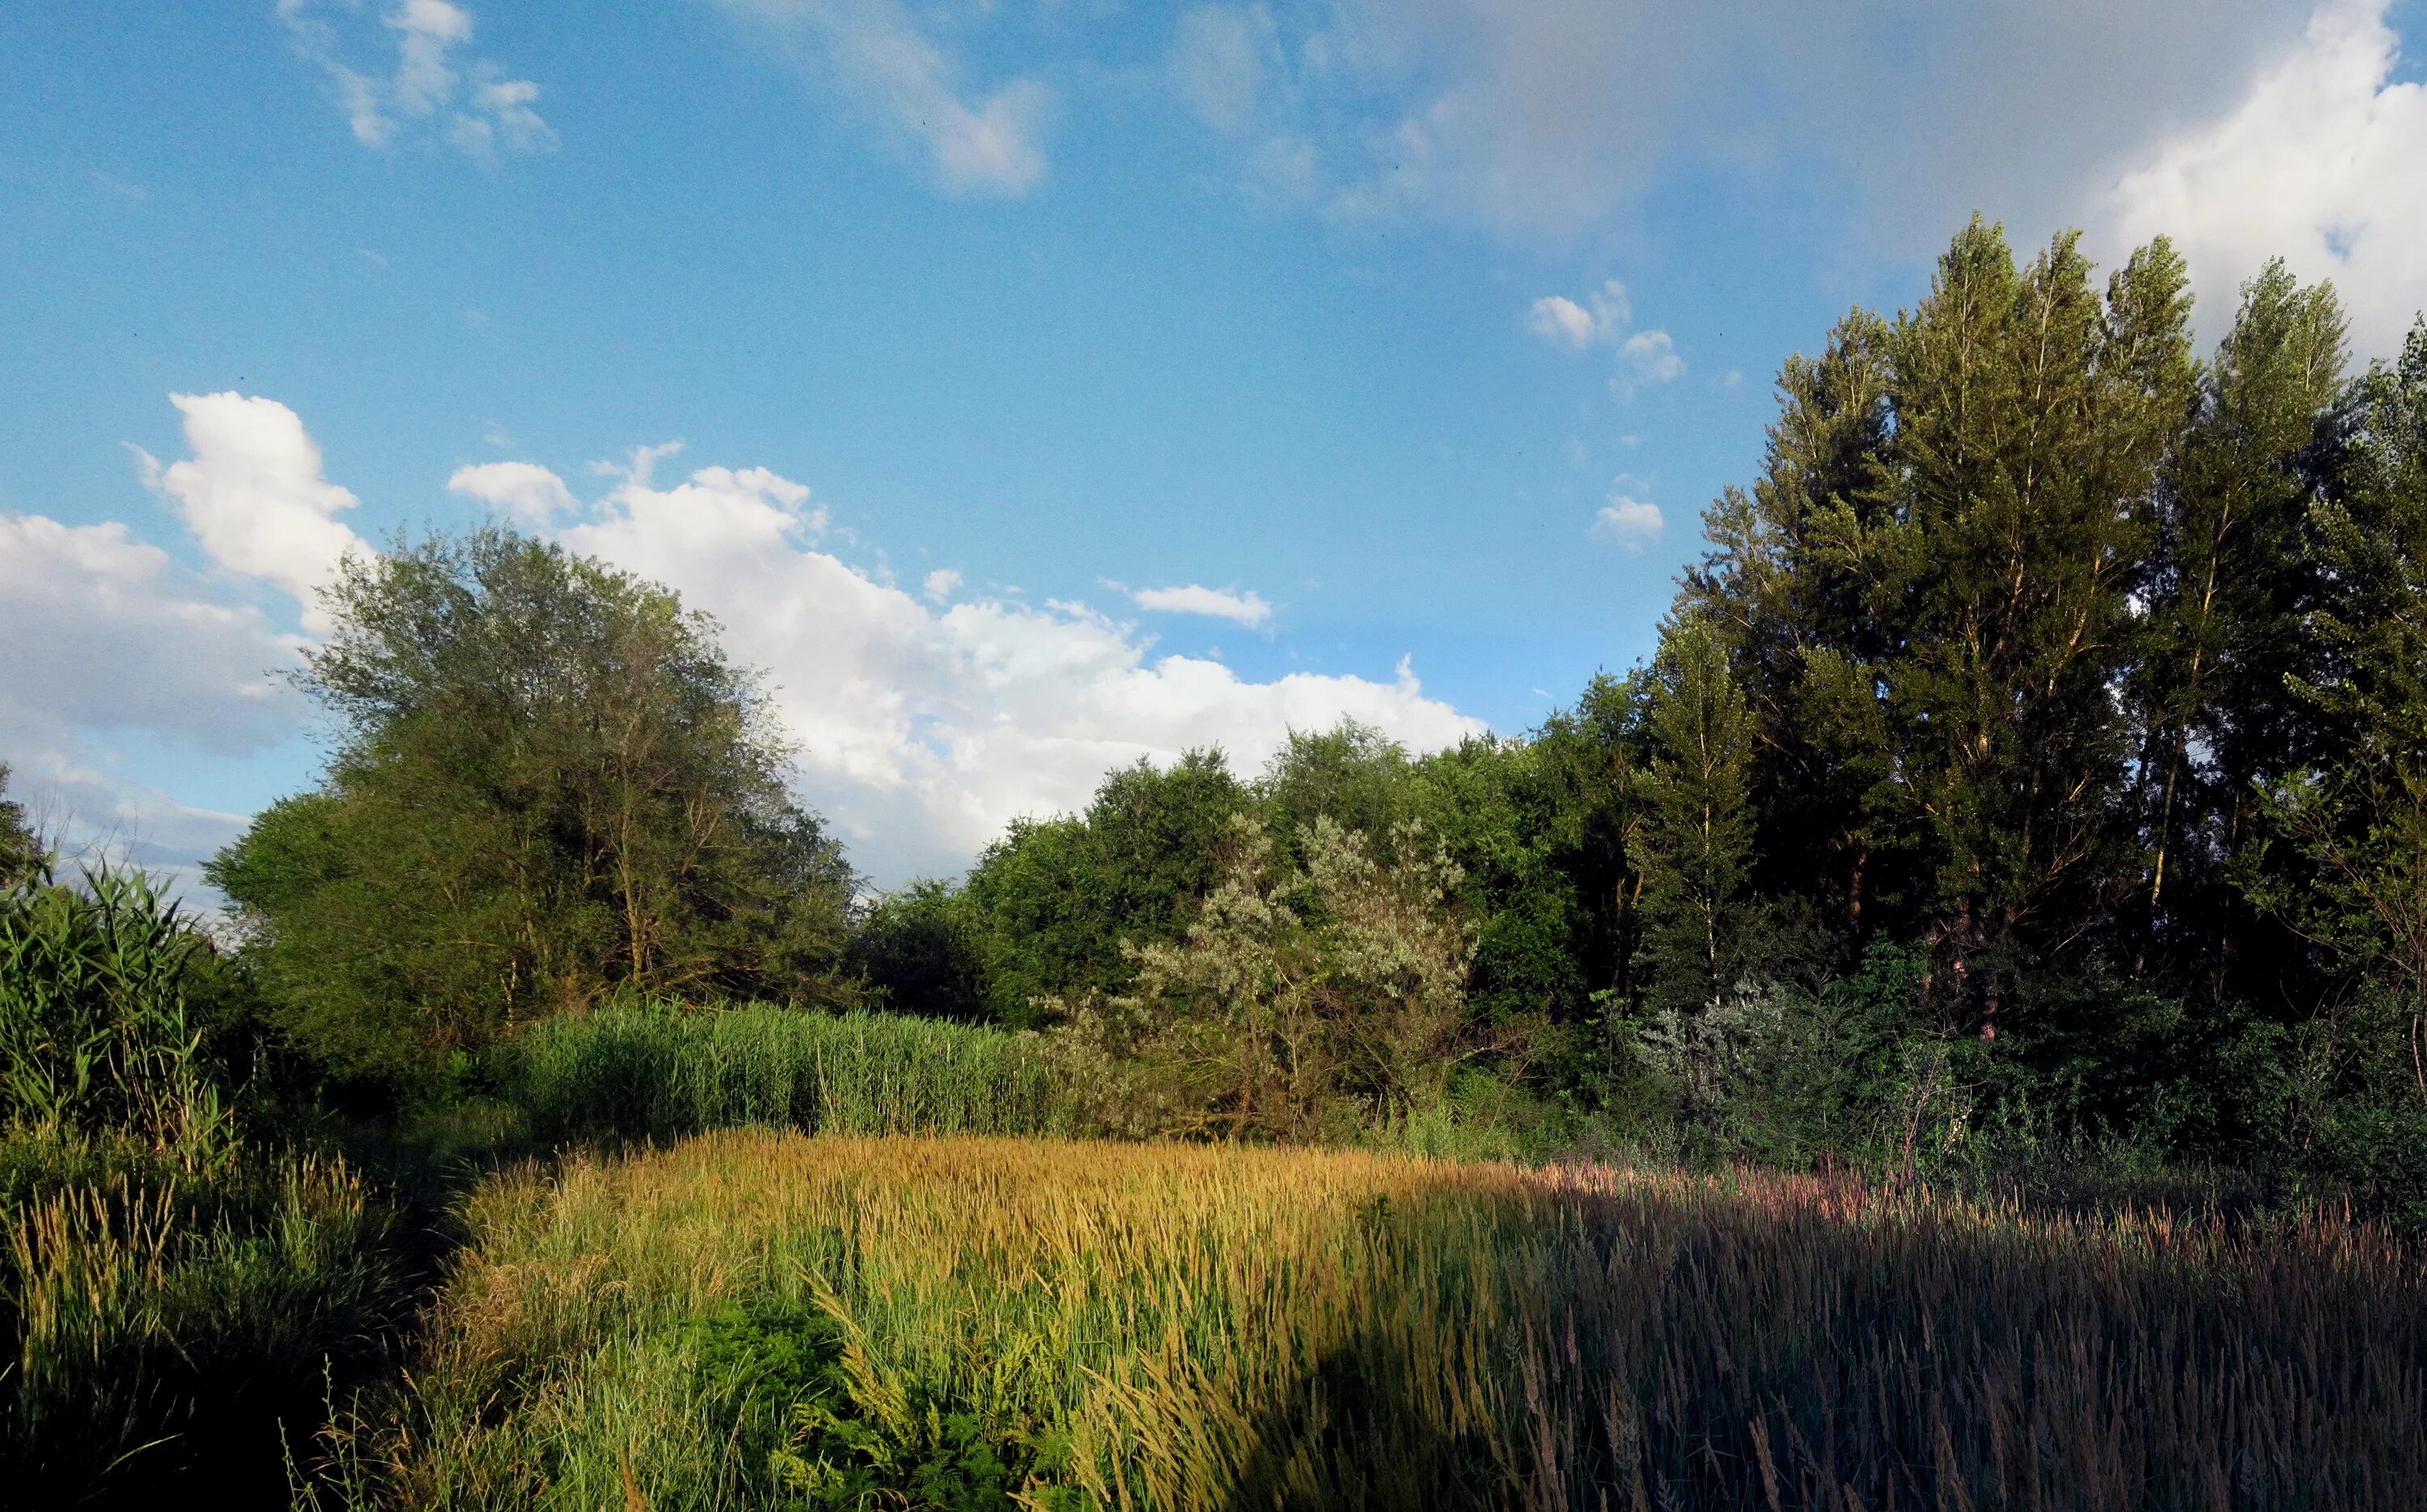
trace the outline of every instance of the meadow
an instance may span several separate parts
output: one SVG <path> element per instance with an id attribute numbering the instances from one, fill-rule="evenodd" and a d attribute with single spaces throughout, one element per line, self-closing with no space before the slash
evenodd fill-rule
<path id="1" fill-rule="evenodd" d="M 1852 1508 L 2375 1508 L 2399 1506 L 2427 1482 L 2427 1304 L 2417 1244 L 2320 1212 L 2262 1225 L 2146 1210 L 2063 1215 L 1809 1177 L 1447 1162 L 1374 1152 L 965 1137 L 858 1137 L 732 1130 L 658 1149 L 505 1171 L 476 1191 L 407 1396 L 362 1403 L 327 1436 L 315 1506 L 683 1508 L 784 1506 Z"/>

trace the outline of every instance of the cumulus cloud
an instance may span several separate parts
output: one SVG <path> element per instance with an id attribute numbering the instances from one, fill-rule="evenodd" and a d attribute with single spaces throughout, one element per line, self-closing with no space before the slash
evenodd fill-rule
<path id="1" fill-rule="evenodd" d="M 1640 553 L 1648 544 L 1658 541 L 1666 523 L 1658 504 L 1634 496 L 1640 485 L 1635 480 L 1621 475 L 1604 507 L 1597 512 L 1592 527 L 1592 534 L 1614 542 L 1629 551 Z"/>
<path id="2" fill-rule="evenodd" d="M 348 552 L 369 549 L 353 531 L 334 517 L 359 502 L 350 491 L 325 480 L 321 453 L 294 411 L 275 400 L 229 392 L 206 395 L 172 395 L 193 457 L 165 466 L 142 448 L 133 447 L 144 483 L 171 505 L 207 555 L 222 568 L 273 584 L 303 605 L 306 627 L 318 627 L 315 595 Z"/>
<path id="3" fill-rule="evenodd" d="M 1671 381 L 1682 374 L 1686 364 L 1675 352 L 1672 337 L 1662 328 L 1629 332 L 1633 310 L 1624 285 L 1610 279 L 1580 302 L 1556 294 L 1536 299 L 1528 308 L 1525 324 L 1530 333 L 1555 344 L 1580 350 L 1600 344 L 1616 349 L 1619 372 L 1612 382 L 1614 390 L 1624 396 L 1639 384 Z"/>
<path id="4" fill-rule="evenodd" d="M 1670 381 L 1683 374 L 1685 364 L 1675 352 L 1672 339 L 1665 330 L 1654 329 L 1632 333 L 1621 344 L 1620 356 L 1624 375 L 1637 382 L 1658 382 Z"/>
<path id="5" fill-rule="evenodd" d="M 607 495 L 584 507 L 559 475 L 528 462 L 461 468 L 448 481 L 456 496 L 504 510 L 570 546 L 669 585 L 720 620 L 732 656 L 766 673 L 777 713 L 799 743 L 805 795 L 836 821 L 860 865 L 881 882 L 959 870 L 1015 817 L 1080 807 L 1109 768 L 1214 744 L 1253 768 L 1296 730 L 1355 718 L 1427 751 L 1485 728 L 1425 691 L 1404 659 L 1387 678 L 1302 673 L 1259 683 L 1206 658 L 1151 655 L 1149 639 L 1083 604 L 963 597 L 959 572 L 938 568 L 914 593 L 826 549 L 829 521 L 806 486 L 765 468 L 700 467 L 670 485 L 655 480 L 667 447 L 642 447 L 605 471 Z M 355 499 L 323 475 L 320 451 L 293 412 L 272 400 L 228 395 L 176 396 L 193 456 L 170 465 L 140 455 L 144 479 L 187 525 L 222 577 L 197 577 L 118 524 L 71 528 L 40 516 L 0 516 L 0 744 L 38 791 L 95 824 L 153 838 L 144 859 L 183 868 L 236 834 L 242 820 L 184 805 L 108 754 L 111 731 L 140 730 L 168 744 L 239 756 L 293 738 L 304 713 L 293 690 L 274 676 L 309 643 L 235 594 L 239 577 L 304 595 L 360 541 L 334 517 Z M 1260 624 L 1273 610 L 1259 594 L 1191 586 L 1135 594 L 1143 606 Z"/>
<path id="6" fill-rule="evenodd" d="M 373 35 L 350 8 L 316 4 L 314 0 L 280 0 L 276 10 L 299 54 L 318 68 L 334 89 L 357 141 L 380 149 L 415 133 L 484 159 L 499 150 L 533 154 L 555 146 L 557 135 L 534 108 L 541 89 L 529 80 L 513 78 L 489 60 L 460 56 L 475 31 L 471 13 L 448 0 L 400 0 L 378 18 L 395 61 L 366 73 L 347 57 L 370 51 Z"/>
<path id="7" fill-rule="evenodd" d="M 577 500 L 561 479 L 547 469 L 528 463 L 505 462 L 462 466 L 448 480 L 448 490 L 500 510 L 517 523 L 529 528 L 541 528 L 578 508 Z"/>
<path id="8" fill-rule="evenodd" d="M 1526 322 L 1529 332 L 1547 340 L 1578 349 L 1611 340 L 1631 323 L 1631 306 L 1624 285 L 1612 279 L 1589 293 L 1582 303 L 1556 294 L 1536 300 L 1529 308 Z"/>
<path id="9" fill-rule="evenodd" d="M 708 467 L 664 488 L 627 468 L 609 496 L 557 535 L 568 545 L 668 584 L 720 620 L 732 655 L 767 672 L 777 710 L 800 743 L 806 794 L 839 823 L 858 862 L 883 882 L 959 870 L 1014 817 L 1079 807 L 1108 769 L 1145 757 L 1166 762 L 1193 746 L 1220 745 L 1244 766 L 1260 763 L 1293 729 L 1322 728 L 1351 716 L 1429 751 L 1484 727 L 1425 691 L 1405 661 L 1388 680 L 1304 673 L 1255 683 L 1202 657 L 1153 656 L 1133 630 L 1078 603 L 1039 608 L 991 597 L 945 604 L 909 592 L 820 547 L 823 525 L 803 486 L 763 470 Z M 1217 594 L 1231 606 L 1262 604 L 1253 594 Z"/>
<path id="10" fill-rule="evenodd" d="M 2388 0 L 2327 0 L 2314 14 L 2301 41 L 2256 78 L 2243 97 L 2219 117 L 2169 136 L 2115 184 L 2103 207 L 2114 252 L 2164 233 L 2173 236 L 2190 262 L 2207 326 L 2219 331 L 2233 306 L 2235 286 L 2277 254 L 2306 279 L 2331 278 L 2353 317 L 2354 335 L 2364 351 L 2383 356 L 2396 350 L 2427 296 L 2427 85 L 2395 80 L 2401 41 L 2387 22 Z"/>
<path id="11" fill-rule="evenodd" d="M 980 98 L 959 87 L 963 66 L 929 36 L 899 0 L 717 0 L 722 7 L 773 37 L 815 81 L 848 97 L 862 114 L 926 156 L 938 186 L 949 193 L 1020 197 L 1038 186 L 1048 170 L 1043 138 L 1054 100 L 1051 91 L 1035 78 L 1015 78 Z"/>
<path id="12" fill-rule="evenodd" d="M 1229 620 L 1248 626 L 1261 626 L 1272 616 L 1273 606 L 1252 590 L 1244 592 L 1213 589 L 1192 584 L 1184 586 L 1139 590 L 1131 595 L 1138 607 L 1150 611 L 1200 615 Z"/>
<path id="13" fill-rule="evenodd" d="M 38 814 L 77 844 L 105 840 L 143 865 L 187 878 L 199 859 L 235 837 L 242 819 L 186 805 L 127 770 L 112 742 L 133 731 L 220 756 L 242 756 L 292 737 L 302 715 L 299 695 L 273 674 L 295 663 L 299 639 L 275 631 L 256 608 L 226 602 L 158 548 L 132 539 L 124 524 L 72 527 L 39 514 L 0 515 L 0 757 L 13 765 L 12 795 L 30 798 Z"/>

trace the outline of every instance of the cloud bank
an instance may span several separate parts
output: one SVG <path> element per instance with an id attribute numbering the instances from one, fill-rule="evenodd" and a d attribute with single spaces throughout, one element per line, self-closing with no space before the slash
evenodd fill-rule
<path id="1" fill-rule="evenodd" d="M 585 504 L 556 472 L 524 461 L 460 467 L 447 481 L 452 494 L 671 588 L 719 619 L 731 656 L 764 672 L 778 713 L 797 742 L 804 796 L 836 821 L 858 865 L 881 884 L 958 871 L 1015 817 L 1079 808 L 1109 768 L 1216 745 L 1251 772 L 1295 730 L 1357 718 L 1426 751 L 1485 728 L 1425 691 L 1405 660 L 1388 679 L 1305 673 L 1255 682 L 1207 658 L 1153 654 L 1150 638 L 1083 605 L 965 594 L 959 571 L 938 568 L 913 591 L 840 557 L 808 487 L 764 468 L 700 467 L 662 487 L 654 473 L 674 447 L 643 447 L 611 466 L 605 495 Z M 309 712 L 278 676 L 326 626 L 311 606 L 348 551 L 370 550 L 338 517 L 357 500 L 325 474 L 322 453 L 298 415 L 274 399 L 229 393 L 173 396 L 190 455 L 167 463 L 137 450 L 138 473 L 209 562 L 193 573 L 120 523 L 73 528 L 37 514 L 0 515 L 0 753 L 44 808 L 73 811 L 86 829 L 136 829 L 155 841 L 145 859 L 181 870 L 236 836 L 242 819 L 183 805 L 111 752 L 117 738 L 239 758 L 294 740 Z M 1262 625 L 1274 609 L 1256 593 L 1189 585 L 1137 593 L 1139 608 Z"/>
<path id="2" fill-rule="evenodd" d="M 1694 8 L 1624 0 L 1341 0 L 1329 5 L 1207 5 L 1183 13 L 1173 28 L 1170 92 L 1181 106 L 1237 145 L 1242 179 L 1262 195 L 1286 179 L 1289 199 L 1344 223 L 1418 215 L 1516 238 L 1567 240 L 1606 226 L 1664 176 L 1710 169 L 1792 176 L 1858 199 L 1860 223 L 1891 251 L 1921 252 L 1977 206 L 2031 226 L 2079 212 L 2083 192 L 2125 153 L 2224 107 L 2271 56 L 2298 36 L 2307 0 L 2136 0 L 2094 7 L 2065 0 L 1953 7 L 1918 0 L 1765 0 Z"/>
<path id="3" fill-rule="evenodd" d="M 41 515 L 0 515 L 0 758 L 12 765 L 11 795 L 28 797 L 39 819 L 75 843 L 106 842 L 143 864 L 187 878 L 198 859 L 236 837 L 242 819 L 185 805 L 130 768 L 118 743 L 135 735 L 220 756 L 245 756 L 291 738 L 305 716 L 301 698 L 273 674 L 294 663 L 301 638 L 279 632 L 257 608 L 229 601 L 222 588 L 177 566 L 166 552 L 133 539 L 122 523 L 75 528 Z"/>
<path id="4" fill-rule="evenodd" d="M 2234 305 L 2236 285 L 2277 254 L 2305 279 L 2331 278 L 2344 301 L 2363 353 L 2390 356 L 2427 300 L 2427 85 L 2394 80 L 2400 49 L 2385 0 L 2331 0 L 2317 10 L 2298 45 L 2267 68 L 2225 114 L 2166 137 L 2146 158 L 2117 180 L 2102 206 L 2113 252 L 2159 234 L 2172 235 L 2191 265 L 2205 326 L 2220 333 Z"/>
<path id="5" fill-rule="evenodd" d="M 1030 605 L 996 596 L 952 603 L 957 575 L 933 574 L 917 594 L 827 550 L 823 514 L 807 507 L 807 489 L 762 469 L 703 468 L 668 488 L 631 475 L 558 536 L 569 546 L 666 583 L 720 619 L 732 655 L 766 671 L 777 709 L 799 740 L 806 794 L 839 824 L 858 861 L 882 882 L 957 870 L 1013 817 L 1078 808 L 1108 769 L 1144 757 L 1165 763 L 1192 747 L 1219 746 L 1252 771 L 1295 729 L 1328 727 L 1346 716 L 1376 725 L 1419 750 L 1440 749 L 1485 726 L 1425 693 L 1404 660 L 1389 681 L 1306 673 L 1257 683 L 1207 658 L 1154 654 L 1134 630 L 1080 604 Z M 1164 591 L 1191 611 L 1236 619 L 1271 610 L 1259 597 L 1194 588 Z"/>

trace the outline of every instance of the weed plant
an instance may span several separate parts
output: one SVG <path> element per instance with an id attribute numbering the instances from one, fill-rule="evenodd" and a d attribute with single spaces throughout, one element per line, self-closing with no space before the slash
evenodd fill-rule
<path id="1" fill-rule="evenodd" d="M 470 1239 L 439 1301 L 413 1399 L 331 1437 L 320 1506 L 714 1508 L 814 1506 L 1830 1508 L 2361 1509 L 2410 1505 L 2427 1478 L 2427 1293 L 2416 1246 L 2321 1212 L 2264 1227 L 2156 1211 L 2039 1216 L 2012 1204 L 1893 1193 L 1849 1180 L 1433 1162 L 1380 1153 L 981 1139 L 844 1138 L 730 1131 L 643 1155 L 504 1174 L 463 1210 Z"/>

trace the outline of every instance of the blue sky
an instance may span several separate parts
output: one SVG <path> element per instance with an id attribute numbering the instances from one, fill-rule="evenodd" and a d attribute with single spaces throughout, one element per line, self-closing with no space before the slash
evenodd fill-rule
<path id="1" fill-rule="evenodd" d="M 118 837 L 157 866 L 185 868 L 316 769 L 310 712 L 265 675 L 311 641 L 310 593 L 343 550 L 498 512 L 672 584 L 725 621 L 735 653 L 765 669 L 802 750 L 802 782 L 877 882 L 956 870 L 1011 815 L 1074 805 L 1104 766 L 1214 740 L 1252 769 L 1284 729 L 1355 714 L 1425 748 L 1482 727 L 1513 733 L 1647 650 L 1709 497 L 1756 471 L 1776 367 L 1853 303 L 1894 309 L 1923 291 L 1931 252 L 1977 207 L 2028 244 L 2077 225 L 2102 260 L 2161 230 L 2190 252 L 2210 326 L 2265 254 L 2344 289 L 2363 355 L 2388 352 L 2427 294 L 2427 106 L 2402 45 L 2409 10 L 2368 1 L 1664 6 L 1505 0 L 1167 7 L 1076 0 L 685 0 L 600 8 L 391 0 L 97 7 L 31 0 L 0 19 L 0 756 L 53 821 Z"/>

